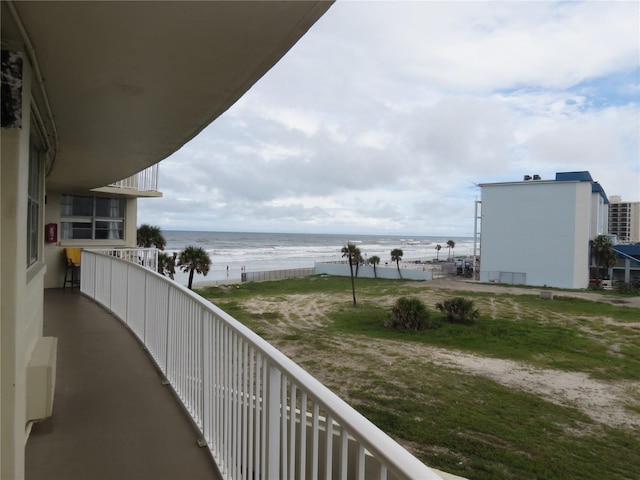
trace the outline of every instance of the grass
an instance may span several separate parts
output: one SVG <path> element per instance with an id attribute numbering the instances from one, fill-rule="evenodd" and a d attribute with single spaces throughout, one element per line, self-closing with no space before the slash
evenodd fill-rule
<path id="1" fill-rule="evenodd" d="M 406 385 L 377 386 L 374 378 L 368 386 L 350 392 L 353 406 L 388 433 L 409 443 L 418 457 L 426 463 L 452 473 L 474 479 L 509 479 L 513 478 L 566 479 L 638 478 L 640 454 L 638 437 L 631 432 L 594 425 L 589 418 L 572 408 L 551 404 L 534 395 L 508 389 L 487 379 L 460 374 L 448 369 L 434 367 L 426 369 L 422 367 L 418 371 L 421 378 L 416 380 L 415 374 L 402 377 Z M 380 395 L 381 389 L 391 395 Z"/>
<path id="2" fill-rule="evenodd" d="M 388 330 L 381 325 L 389 311 L 376 305 L 362 305 L 357 308 L 343 308 L 332 313 L 333 325 L 329 328 L 338 332 L 413 342 L 418 342 L 440 347 L 451 348 L 494 357 L 523 361 L 542 367 L 587 372 L 599 378 L 640 380 L 638 334 L 615 326 L 605 329 L 602 335 L 590 334 L 578 324 L 567 323 L 557 324 L 542 321 L 533 316 L 515 320 L 511 318 L 482 316 L 480 321 L 473 325 L 443 323 L 440 328 L 417 333 L 410 333 Z M 610 350 L 617 341 L 624 344 L 614 356 Z M 601 317 L 595 314 L 587 323 L 597 323 Z M 625 333 L 636 339 L 631 343 Z M 431 315 L 440 315 L 436 311 Z M 579 310 L 578 303 L 574 309 Z"/>
<path id="3" fill-rule="evenodd" d="M 537 395 L 509 388 L 484 377 L 470 375 L 405 355 L 397 355 L 389 361 L 388 355 L 366 353 L 359 347 L 374 341 L 414 342 L 491 357 L 515 360 L 541 367 L 584 373 L 611 381 L 638 381 L 640 377 L 640 333 L 637 327 L 640 310 L 628 307 L 559 296 L 548 302 L 539 299 L 535 290 L 522 295 L 435 291 L 428 284 L 378 279 L 357 279 L 358 305 L 352 305 L 349 278 L 313 277 L 301 279 L 208 288 L 198 292 L 277 345 L 311 347 L 315 354 L 298 362 L 350 402 L 358 410 L 429 465 L 471 479 L 640 479 L 640 429 L 610 427 L 596 422 L 571 405 L 557 405 Z M 476 325 L 443 324 L 442 328 L 416 333 L 405 333 L 384 328 L 382 322 L 398 296 L 415 296 L 428 302 L 432 315 L 442 315 L 433 309 L 434 292 L 438 302 L 457 294 L 473 299 L 482 314 Z M 293 295 L 325 295 L 334 299 L 322 313 L 327 319 L 314 328 L 294 326 L 285 334 L 274 332 L 273 325 L 281 320 Z M 268 299 L 281 307 L 256 315 L 242 305 L 255 298 Z M 338 353 L 352 357 L 358 368 L 352 372 L 331 362 Z M 640 413 L 640 394 L 636 389 L 624 400 L 628 412 Z M 343 339 L 353 348 L 345 350 Z"/>
<path id="4" fill-rule="evenodd" d="M 355 307 L 347 300 L 328 313 L 332 323 L 327 329 L 332 332 L 424 343 L 435 346 L 456 349 L 484 355 L 527 362 L 542 367 L 585 372 L 602 379 L 622 380 L 640 380 L 640 332 L 630 324 L 640 317 L 638 309 L 569 297 L 556 296 L 553 301 L 542 301 L 535 295 L 492 294 L 484 292 L 456 292 L 474 300 L 481 312 L 481 320 L 473 325 L 443 323 L 441 328 L 418 333 L 407 333 L 386 329 L 382 321 L 389 314 L 391 302 L 402 295 L 420 296 L 414 285 L 395 280 L 358 279 L 357 293 L 360 300 Z M 262 314 L 263 319 L 242 310 L 242 300 L 258 296 L 286 302 L 287 295 L 306 294 L 318 294 L 343 295 L 350 292 L 349 279 L 337 277 L 308 277 L 310 278 L 248 284 L 223 288 L 209 287 L 199 292 L 238 319 L 256 330 L 264 330 L 265 320 L 278 318 L 276 313 Z M 488 315 L 490 302 L 498 315 Z M 518 316 L 514 318 L 514 305 L 517 305 Z M 431 307 L 432 315 L 442 315 Z M 381 297 L 392 301 L 380 302 Z"/>

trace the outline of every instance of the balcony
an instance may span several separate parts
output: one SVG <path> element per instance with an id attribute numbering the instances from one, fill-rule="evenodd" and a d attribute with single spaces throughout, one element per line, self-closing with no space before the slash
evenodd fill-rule
<path id="1" fill-rule="evenodd" d="M 162 193 L 158 191 L 158 182 L 159 164 L 155 164 L 127 178 L 103 187 L 91 190 L 96 192 L 112 194 L 120 194 L 138 197 L 161 197 Z"/>
<path id="2" fill-rule="evenodd" d="M 140 265 L 98 252 L 83 251 L 80 295 L 59 291 L 47 291 L 45 334 L 59 337 L 58 379 L 53 418 L 35 425 L 27 447 L 28 478 L 262 478 L 419 479 L 432 480 L 457 478 L 427 467 L 280 352 L 218 308 L 183 287 Z"/>
<path id="3" fill-rule="evenodd" d="M 169 387 L 162 384 L 162 376 L 134 336 L 115 316 L 76 290 L 47 289 L 44 300 L 44 335 L 58 337 L 57 379 L 52 418 L 33 424 L 26 448 L 26 478 L 54 480 L 171 479 L 221 479 L 208 450 L 197 446 L 199 433 Z"/>

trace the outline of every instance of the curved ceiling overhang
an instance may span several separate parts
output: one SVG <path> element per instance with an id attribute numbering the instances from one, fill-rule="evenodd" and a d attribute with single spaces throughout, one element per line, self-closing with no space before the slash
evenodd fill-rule
<path id="1" fill-rule="evenodd" d="M 173 1 L 91 2 L 27 1 L 10 3 L 10 15 L 2 2 L 2 45 L 24 44 L 25 34 L 33 50 L 57 133 L 59 147 L 47 183 L 49 190 L 84 190 L 103 186 L 127 177 L 171 155 L 230 107 L 283 56 L 330 7 L 331 1 L 225 1 Z"/>

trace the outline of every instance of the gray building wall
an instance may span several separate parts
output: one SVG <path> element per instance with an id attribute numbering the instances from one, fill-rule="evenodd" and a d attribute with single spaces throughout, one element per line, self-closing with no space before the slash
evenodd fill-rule
<path id="1" fill-rule="evenodd" d="M 480 282 L 496 281 L 499 273 L 514 273 L 528 285 L 545 285 L 566 288 L 586 288 L 588 284 L 588 252 L 591 229 L 592 207 L 592 187 L 590 182 L 568 181 L 529 181 L 521 182 L 486 184 L 482 185 L 482 213 Z"/>

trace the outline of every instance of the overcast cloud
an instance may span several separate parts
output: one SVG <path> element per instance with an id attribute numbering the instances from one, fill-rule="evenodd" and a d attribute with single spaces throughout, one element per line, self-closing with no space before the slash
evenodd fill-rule
<path id="1" fill-rule="evenodd" d="M 160 164 L 160 187 L 165 197 L 139 201 L 139 223 L 150 223 L 169 230 L 246 231 L 472 236 L 475 200 L 481 196 L 477 183 L 521 180 L 524 174 L 538 174 L 549 180 L 559 171 L 588 170 L 609 195 L 620 195 L 628 201 L 640 201 L 640 2 L 350 2 L 338 1 L 269 73 L 223 115 L 186 146 Z"/>

